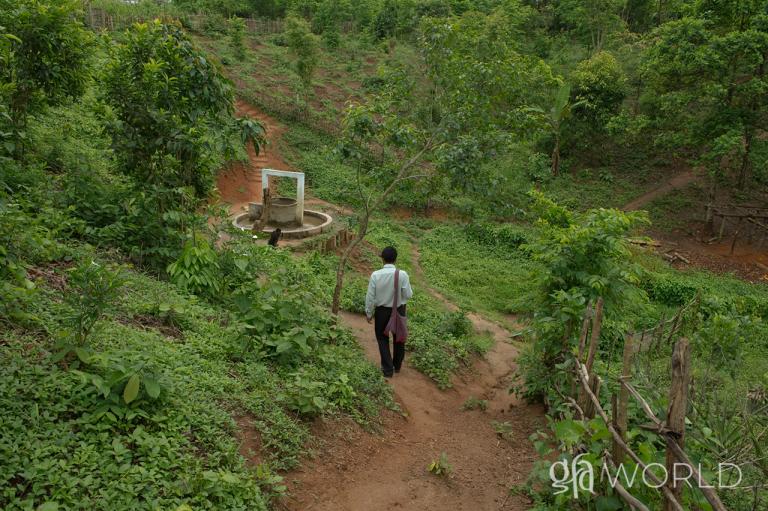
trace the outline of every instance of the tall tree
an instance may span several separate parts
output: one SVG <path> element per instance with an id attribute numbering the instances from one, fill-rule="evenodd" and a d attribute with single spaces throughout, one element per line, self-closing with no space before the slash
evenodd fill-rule
<path id="1" fill-rule="evenodd" d="M 607 38 L 610 34 L 624 29 L 625 22 L 620 15 L 625 3 L 621 0 L 561 0 L 557 6 L 556 11 L 560 19 L 595 53 L 601 51 Z"/>
<path id="2" fill-rule="evenodd" d="M 478 171 L 488 158 L 503 151 L 511 142 L 536 133 L 538 119 L 530 107 L 540 100 L 554 81 L 550 69 L 541 60 L 523 55 L 513 42 L 531 11 L 515 2 L 507 2 L 507 6 L 488 15 L 469 13 L 459 18 L 424 20 L 419 41 L 422 59 L 406 72 L 396 68 L 386 76 L 386 84 L 368 103 L 350 107 L 345 120 L 342 154 L 357 167 L 356 189 L 360 198 L 357 205 L 358 229 L 357 237 L 344 251 L 339 263 L 332 307 L 334 313 L 338 313 L 346 264 L 351 254 L 366 235 L 371 216 L 384 204 L 388 195 L 406 180 L 419 178 L 436 172 L 446 176 L 455 187 L 469 193 L 488 193 L 492 177 Z"/>
<path id="3" fill-rule="evenodd" d="M 654 42 L 645 55 L 643 69 L 648 88 L 644 97 L 646 110 L 653 115 L 659 129 L 658 142 L 672 148 L 687 149 L 694 155 L 690 158 L 693 163 L 706 163 L 713 175 L 726 176 L 731 174 L 736 185 L 741 189 L 748 183 L 752 170 L 761 151 L 755 151 L 756 146 L 766 144 L 756 135 L 768 128 L 768 81 L 766 77 L 766 60 L 768 56 L 768 17 L 764 13 L 766 1 L 752 3 L 741 2 L 735 12 L 728 9 L 709 10 L 701 13 L 700 17 L 688 17 L 664 24 L 654 34 Z"/>
<path id="4" fill-rule="evenodd" d="M 263 130 L 259 124 L 248 119 L 236 120 L 234 116 L 234 97 L 231 85 L 203 52 L 196 48 L 179 26 L 157 21 L 135 25 L 125 36 L 125 41 L 116 48 L 106 79 L 106 97 L 118 117 L 112 127 L 115 147 L 125 170 L 143 185 L 157 185 L 167 187 L 191 187 L 198 198 L 205 198 L 211 190 L 214 172 L 221 165 L 221 158 L 234 155 L 236 141 L 251 140 L 258 151 Z"/>
<path id="5" fill-rule="evenodd" d="M 286 20 L 286 39 L 291 53 L 296 59 L 295 63 L 296 71 L 301 81 L 305 88 L 310 87 L 319 54 L 319 41 L 317 36 L 313 34 L 308 23 L 302 18 L 295 16 L 289 16 Z"/>
<path id="6" fill-rule="evenodd" d="M 551 167 L 552 175 L 557 176 L 559 173 L 561 161 L 561 145 L 564 125 L 571 116 L 574 108 L 577 108 L 584 103 L 583 99 L 575 103 L 571 102 L 571 88 L 569 84 L 563 84 L 556 89 L 546 120 L 549 126 L 553 140 L 553 147 L 551 155 Z"/>
<path id="7" fill-rule="evenodd" d="M 0 118 L 0 128 L 4 133 L 4 143 L 0 151 L 4 150 L 20 156 L 23 148 L 24 130 L 28 115 L 37 111 L 47 105 L 57 104 L 67 98 L 81 96 L 89 78 L 88 63 L 92 41 L 90 33 L 86 31 L 77 16 L 79 2 L 67 0 L 51 2 L 43 0 L 0 0 L 0 26 L 4 27 L 3 45 L 5 50 L 0 61 L 0 78 L 3 87 L 0 95 L 6 115 L 5 124 Z"/>

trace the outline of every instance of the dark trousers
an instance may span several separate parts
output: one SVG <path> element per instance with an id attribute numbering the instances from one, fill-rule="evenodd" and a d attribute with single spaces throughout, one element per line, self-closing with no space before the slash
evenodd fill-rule
<path id="1" fill-rule="evenodd" d="M 392 308 L 380 306 L 375 308 L 374 321 L 375 333 L 379 348 L 380 353 L 382 370 L 385 376 L 392 376 L 395 370 L 399 371 L 402 365 L 405 354 L 405 343 L 393 342 L 394 354 L 394 360 L 390 348 L 390 341 L 389 336 L 385 335 L 384 331 L 391 317 Z M 398 306 L 398 312 L 404 316 L 406 315 L 406 304 Z"/>

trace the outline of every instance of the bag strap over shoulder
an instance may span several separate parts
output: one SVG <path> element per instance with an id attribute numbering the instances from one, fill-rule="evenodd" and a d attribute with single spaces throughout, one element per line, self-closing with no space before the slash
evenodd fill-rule
<path id="1" fill-rule="evenodd" d="M 394 280 L 394 288 L 393 307 L 393 311 L 397 309 L 398 305 L 399 291 L 399 269 L 395 269 Z"/>

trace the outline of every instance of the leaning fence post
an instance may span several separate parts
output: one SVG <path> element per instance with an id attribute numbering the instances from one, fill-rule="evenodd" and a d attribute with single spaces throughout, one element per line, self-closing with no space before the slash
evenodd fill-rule
<path id="1" fill-rule="evenodd" d="M 588 349 L 587 359 L 584 364 L 588 379 L 588 383 L 593 393 L 596 389 L 595 386 L 599 386 L 599 379 L 593 374 L 592 369 L 599 339 L 603 312 L 603 300 L 601 296 L 597 302 L 594 311 L 594 315 L 592 319 L 592 328 L 590 342 Z M 588 419 L 594 417 L 594 410 L 585 392 L 582 388 L 579 401 Z"/>
<path id="2" fill-rule="evenodd" d="M 584 361 L 584 353 L 586 346 L 586 341 L 589 331 L 589 326 L 592 315 L 592 304 L 588 302 L 583 319 L 581 333 L 580 332 L 578 351 L 578 360 L 582 362 Z"/>
<path id="3" fill-rule="evenodd" d="M 684 482 L 676 485 L 674 468 L 678 458 L 669 446 L 670 442 L 676 442 L 680 449 L 684 448 L 685 434 L 685 417 L 687 412 L 688 390 L 690 366 L 690 346 L 687 338 L 680 338 L 675 346 L 672 357 L 672 376 L 670 389 L 669 406 L 667 417 L 666 426 L 670 431 L 673 437 L 667 439 L 666 464 L 667 473 L 669 477 L 667 486 L 679 502 Z M 669 511 L 674 509 L 668 499 L 665 502 L 664 510 Z"/>

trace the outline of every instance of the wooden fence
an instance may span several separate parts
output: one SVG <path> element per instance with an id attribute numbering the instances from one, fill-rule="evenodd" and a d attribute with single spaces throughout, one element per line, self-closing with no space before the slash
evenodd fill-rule
<path id="1" fill-rule="evenodd" d="M 598 398 L 603 381 L 593 370 L 600 334 L 603 315 L 603 302 L 600 298 L 594 308 L 588 306 L 582 325 L 578 354 L 575 365 L 575 380 L 579 387 L 578 398 L 563 396 L 583 420 L 600 416 L 607 426 L 612 438 L 612 449 L 603 453 L 603 458 L 608 467 L 616 468 L 628 457 L 637 464 L 658 488 L 664 499 L 664 511 L 685 511 L 680 502 L 684 482 L 677 483 L 674 477 L 668 479 L 665 484 L 658 478 L 629 446 L 627 442 L 628 420 L 628 405 L 630 397 L 636 400 L 651 423 L 641 427 L 658 433 L 666 442 L 666 464 L 667 474 L 674 474 L 674 465 L 681 463 L 687 466 L 692 477 L 699 482 L 700 490 L 714 511 L 727 511 L 718 496 L 685 452 L 685 418 L 688 405 L 688 391 L 690 380 L 690 346 L 687 339 L 681 338 L 675 343 L 671 360 L 672 372 L 667 415 L 663 420 L 657 417 L 646 400 L 630 382 L 634 359 L 637 353 L 658 347 L 657 342 L 671 341 L 674 334 L 680 330 L 684 312 L 698 302 L 698 298 L 682 309 L 671 320 L 662 320 L 658 326 L 640 333 L 627 336 L 624 345 L 621 375 L 618 379 L 618 393 L 613 394 L 611 401 L 611 414 L 607 413 Z M 622 500 L 634 510 L 651 511 L 621 485 L 617 477 L 614 488 Z M 650 337 L 651 342 L 643 342 Z"/>
<path id="2" fill-rule="evenodd" d="M 708 203 L 706 207 L 705 220 L 713 234 L 717 228 L 717 233 L 709 241 L 721 241 L 727 235 L 733 235 L 729 254 L 733 255 L 738 239 L 746 240 L 747 244 L 755 244 L 758 248 L 762 248 L 768 239 L 768 207 L 754 205 L 722 204 Z"/>

